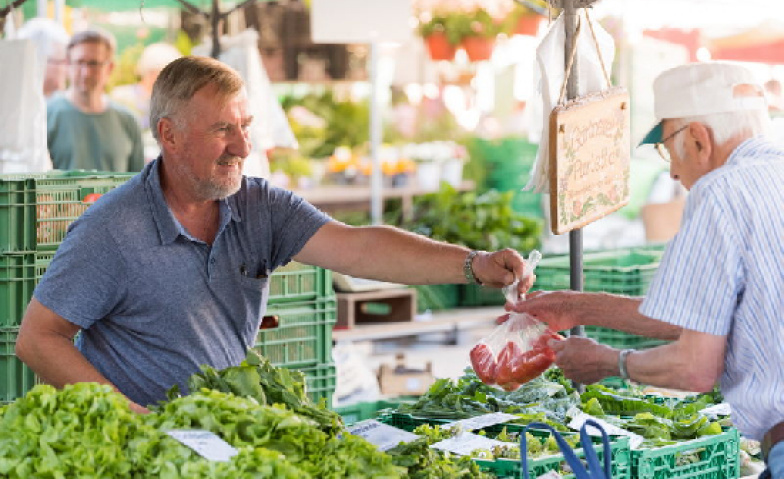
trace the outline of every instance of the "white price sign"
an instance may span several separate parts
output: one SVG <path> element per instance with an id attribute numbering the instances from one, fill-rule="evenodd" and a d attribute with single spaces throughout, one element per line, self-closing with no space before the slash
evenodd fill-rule
<path id="1" fill-rule="evenodd" d="M 348 432 L 354 435 L 360 436 L 372 444 L 376 445 L 381 451 L 386 451 L 396 446 L 402 442 L 405 443 L 411 442 L 419 438 L 418 435 L 387 425 L 375 420 L 367 420 L 356 424 L 348 428 Z"/>
<path id="2" fill-rule="evenodd" d="M 442 426 L 442 429 L 451 429 L 459 426 L 465 431 L 471 431 L 507 422 L 517 419 L 519 417 L 512 414 L 498 412 L 496 413 L 492 413 L 461 420 Z"/>
<path id="3" fill-rule="evenodd" d="M 507 443 L 471 433 L 466 432 L 434 444 L 430 447 L 437 449 L 446 451 L 464 456 L 468 456 L 474 451 L 479 449 L 490 450 L 494 447 L 498 446 L 507 447 L 515 447 L 515 444 Z"/>
<path id="4" fill-rule="evenodd" d="M 186 446 L 192 449 L 207 460 L 214 461 L 227 462 L 232 457 L 238 454 L 237 450 L 218 436 L 209 431 L 203 430 L 171 430 L 166 433 Z"/>
<path id="5" fill-rule="evenodd" d="M 645 440 L 642 436 L 613 425 L 607 422 L 587 414 L 581 412 L 577 414 L 567 426 L 575 430 L 580 430 L 586 420 L 590 419 L 598 423 L 605 431 L 609 435 L 618 435 L 629 436 L 630 449 L 636 449 Z M 593 436 L 602 436 L 599 430 L 589 426 L 587 430 L 588 433 Z"/>
<path id="6" fill-rule="evenodd" d="M 716 405 L 715 405 L 702 409 L 702 414 L 713 415 L 727 416 L 731 415 L 731 406 L 727 403 L 721 403 Z"/>

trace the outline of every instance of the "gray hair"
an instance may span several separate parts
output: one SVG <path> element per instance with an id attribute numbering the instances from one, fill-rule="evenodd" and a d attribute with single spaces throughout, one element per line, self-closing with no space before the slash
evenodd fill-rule
<path id="1" fill-rule="evenodd" d="M 244 87 L 244 83 L 239 73 L 220 61 L 208 57 L 190 56 L 185 56 L 171 62 L 160 73 L 153 86 L 150 104 L 150 126 L 154 137 L 160 143 L 157 128 L 159 121 L 163 118 L 168 118 L 174 121 L 178 128 L 182 126 L 179 116 L 180 111 L 199 90 L 208 85 L 216 85 L 219 94 L 229 97 L 239 93 Z"/>
<path id="2" fill-rule="evenodd" d="M 713 140 L 716 145 L 721 145 L 736 136 L 743 135 L 750 137 L 764 135 L 769 133 L 771 122 L 767 110 L 758 109 L 735 112 L 719 113 L 675 119 L 675 130 L 693 122 L 701 123 L 710 128 L 713 134 Z M 675 150 L 679 158 L 683 158 L 685 154 L 685 136 L 679 140 L 673 142 Z"/>

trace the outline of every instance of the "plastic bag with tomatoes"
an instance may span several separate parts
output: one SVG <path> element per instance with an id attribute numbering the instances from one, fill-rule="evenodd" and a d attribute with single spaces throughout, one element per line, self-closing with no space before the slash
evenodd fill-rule
<path id="1" fill-rule="evenodd" d="M 484 383 L 490 385 L 498 385 L 507 391 L 514 391 L 522 384 L 534 379 L 547 369 L 555 361 L 555 354 L 548 344 L 549 339 L 564 339 L 560 335 L 552 331 L 542 322 L 527 314 L 512 313 L 507 315 L 506 321 L 495 329 L 492 333 L 478 343 L 470 352 L 470 357 L 475 373 Z M 513 303 L 525 300 L 525 296 L 518 295 L 517 286 L 518 280 L 503 289 L 508 302 Z M 541 257 L 539 251 L 533 250 L 529 255 L 523 277 L 525 278 L 533 274 L 534 269 Z"/>
<path id="2" fill-rule="evenodd" d="M 507 391 L 515 390 L 525 383 L 537 377 L 550 367 L 555 359 L 555 353 L 548 344 L 549 339 L 563 340 L 562 336 L 552 331 L 543 323 L 529 315 L 513 313 L 489 335 L 481 340 L 470 352 L 470 358 L 474 370 L 481 381 L 489 385 L 497 385 Z"/>

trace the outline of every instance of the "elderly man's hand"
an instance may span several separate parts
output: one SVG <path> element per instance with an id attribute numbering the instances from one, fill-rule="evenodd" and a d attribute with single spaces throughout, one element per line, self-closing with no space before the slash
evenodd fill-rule
<path id="1" fill-rule="evenodd" d="M 520 254 L 511 249 L 505 249 L 490 253 L 481 253 L 474 258 L 473 263 L 473 269 L 475 276 L 484 286 L 496 288 L 501 288 L 511 284 L 517 279 L 521 279 L 516 288 L 519 294 L 525 294 L 534 283 L 535 276 L 523 277 L 525 266 L 525 260 Z"/>
<path id="2" fill-rule="evenodd" d="M 609 376 L 613 376 L 618 374 L 617 364 L 619 351 L 613 348 L 598 343 L 590 338 L 580 337 L 571 337 L 561 341 L 551 340 L 548 344 L 556 353 L 555 364 L 562 369 L 565 377 L 582 384 L 591 384 Z"/>
<path id="3" fill-rule="evenodd" d="M 570 329 L 580 324 L 579 317 L 584 295 L 574 291 L 565 290 L 550 292 L 534 292 L 528 295 L 525 301 L 519 301 L 515 303 L 506 303 L 505 307 L 507 311 L 528 314 L 547 324 L 554 331 L 561 331 Z"/>

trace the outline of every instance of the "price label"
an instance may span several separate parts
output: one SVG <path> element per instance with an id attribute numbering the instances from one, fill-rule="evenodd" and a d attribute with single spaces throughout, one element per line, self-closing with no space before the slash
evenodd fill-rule
<path id="1" fill-rule="evenodd" d="M 702 409 L 701 412 L 706 415 L 727 416 L 731 415 L 731 406 L 727 403 L 721 403 L 716 405 L 715 405 Z"/>
<path id="2" fill-rule="evenodd" d="M 468 432 L 464 432 L 454 437 L 436 443 L 431 446 L 433 448 L 446 451 L 460 455 L 467 456 L 477 449 L 490 450 L 494 447 L 498 446 L 507 447 L 515 447 L 515 444 L 507 443 Z"/>
<path id="3" fill-rule="evenodd" d="M 637 449 L 644 440 L 642 436 L 636 434 L 584 413 L 578 413 L 567 426 L 575 430 L 580 430 L 586 420 L 590 419 L 600 424 L 608 435 L 616 435 L 629 436 L 630 449 Z M 586 429 L 590 436 L 602 436 L 599 430 L 590 426 Z"/>
<path id="4" fill-rule="evenodd" d="M 411 442 L 419 438 L 418 435 L 387 425 L 375 420 L 367 420 L 356 424 L 348 428 L 348 432 L 361 437 L 378 447 L 379 450 L 384 451 L 388 450 L 396 446 L 402 442 L 405 443 Z"/>
<path id="5" fill-rule="evenodd" d="M 465 431 L 471 431 L 491 426 L 498 424 L 505 423 L 518 418 L 519 417 L 512 414 L 497 412 L 474 417 L 453 422 L 443 426 L 442 429 L 451 429 L 456 427 L 460 427 Z"/>
<path id="6" fill-rule="evenodd" d="M 238 454 L 237 450 L 218 436 L 209 431 L 203 430 L 171 430 L 166 433 L 186 446 L 192 449 L 206 459 L 212 461 L 227 462 L 232 457 Z"/>

